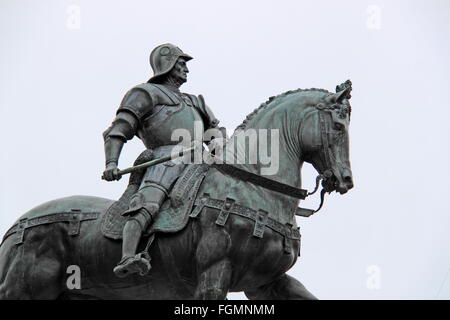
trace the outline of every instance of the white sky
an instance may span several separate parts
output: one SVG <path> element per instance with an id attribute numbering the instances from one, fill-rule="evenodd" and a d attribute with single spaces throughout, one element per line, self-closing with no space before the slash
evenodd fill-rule
<path id="1" fill-rule="evenodd" d="M 147 59 L 151 49 L 160 43 L 173 42 L 194 57 L 190 64 L 189 82 L 181 88 L 186 92 L 203 94 L 216 115 L 229 130 L 233 130 L 247 114 L 270 96 L 292 89 L 316 87 L 334 90 L 335 86 L 349 78 L 353 81 L 351 137 L 351 159 L 356 187 L 345 196 L 331 195 L 321 212 L 309 219 L 298 219 L 302 232 L 302 257 L 290 272 L 320 299 L 450 299 L 450 236 L 449 169 L 450 45 L 450 5 L 448 1 L 194 1 L 47 1 L 0 0 L 0 134 L 2 141 L 0 164 L 0 236 L 24 212 L 48 200 L 75 194 L 83 194 L 117 198 L 125 188 L 126 178 L 115 184 L 100 180 L 104 162 L 102 133 L 110 123 L 122 97 L 129 88 L 148 79 L 151 74 Z M 120 167 L 129 166 L 144 147 L 137 139 L 124 146 Z M 304 170 L 305 187 L 312 189 L 315 172 L 307 166 Z M 80 9 L 80 24 L 70 16 L 70 4 Z M 307 206 L 316 207 L 318 199 L 307 201 Z M 231 294 L 229 298 L 242 298 L 243 294 Z M 377 276 L 379 286 L 369 284 Z"/>

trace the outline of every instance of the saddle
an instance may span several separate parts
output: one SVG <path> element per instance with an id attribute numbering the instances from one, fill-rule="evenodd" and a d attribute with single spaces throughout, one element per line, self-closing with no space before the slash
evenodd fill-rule
<path id="1" fill-rule="evenodd" d="M 157 232 L 168 233 L 172 233 L 180 231 L 186 226 L 200 186 L 209 168 L 208 164 L 189 164 L 176 181 L 168 197 L 161 207 L 160 211 L 155 220 L 144 232 L 142 236 L 149 236 Z M 102 217 L 101 226 L 101 232 L 105 237 L 113 239 L 122 239 L 122 232 L 127 219 L 122 213 L 128 210 L 131 197 L 138 191 L 141 181 L 146 169 L 142 169 L 132 173 L 130 177 L 128 186 L 120 198 L 111 205 L 106 211 Z M 153 159 L 153 154 L 151 150 L 146 150 L 137 158 L 134 164 L 135 166 Z"/>

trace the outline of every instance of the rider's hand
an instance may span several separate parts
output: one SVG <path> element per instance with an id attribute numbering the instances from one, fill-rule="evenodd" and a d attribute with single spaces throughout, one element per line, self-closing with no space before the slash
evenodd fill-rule
<path id="1" fill-rule="evenodd" d="M 119 169 L 117 168 L 117 164 L 113 162 L 110 162 L 106 167 L 102 177 L 104 180 L 109 181 L 119 180 L 121 179 L 121 175 L 119 173 Z"/>
<path id="2" fill-rule="evenodd" d="M 226 139 L 224 138 L 214 138 L 213 141 L 212 139 L 208 145 L 208 148 L 210 153 L 217 157 L 222 157 L 223 153 L 223 150 L 226 143 Z"/>

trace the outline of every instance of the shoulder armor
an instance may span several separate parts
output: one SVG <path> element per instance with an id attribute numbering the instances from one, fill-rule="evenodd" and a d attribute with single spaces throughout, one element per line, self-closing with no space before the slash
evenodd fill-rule
<path id="1" fill-rule="evenodd" d="M 193 104 L 196 108 L 200 108 L 200 102 L 197 96 L 190 94 L 186 94 L 185 92 L 185 95 L 187 95 Z"/>
<path id="2" fill-rule="evenodd" d="M 189 94 L 187 94 L 191 100 L 194 106 L 201 114 L 204 119 L 206 127 L 208 128 L 217 127 L 219 120 L 215 118 L 214 114 L 211 110 L 206 104 L 202 95 L 197 96 Z"/>
<path id="3" fill-rule="evenodd" d="M 127 92 L 122 101 L 117 113 L 118 114 L 122 111 L 126 111 L 134 115 L 139 121 L 151 112 L 153 107 L 157 105 L 174 105 L 179 104 L 179 100 L 174 94 L 170 92 L 162 86 L 148 83 L 144 83 L 134 87 Z"/>
<path id="4" fill-rule="evenodd" d="M 154 99 L 149 93 L 136 87 L 134 87 L 128 91 L 123 98 L 119 108 L 117 111 L 117 116 L 124 111 L 129 113 L 135 116 L 138 121 L 147 114 L 150 113 L 152 108 Z"/>

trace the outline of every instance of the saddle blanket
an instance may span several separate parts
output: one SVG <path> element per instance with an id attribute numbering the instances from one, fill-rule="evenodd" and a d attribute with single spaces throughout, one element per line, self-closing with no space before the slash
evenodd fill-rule
<path id="1" fill-rule="evenodd" d="M 205 164 L 198 165 L 192 164 L 186 167 L 176 182 L 170 193 L 168 198 L 163 204 L 155 220 L 144 233 L 144 237 L 157 232 L 172 233 L 182 230 L 186 226 L 199 189 L 204 178 L 208 170 L 209 166 Z M 133 194 L 138 191 L 139 184 L 130 184 L 119 200 L 115 202 L 107 209 L 102 218 L 101 229 L 104 236 L 113 239 L 121 239 L 124 226 L 128 218 L 122 215 L 129 207 L 129 202 Z"/>

